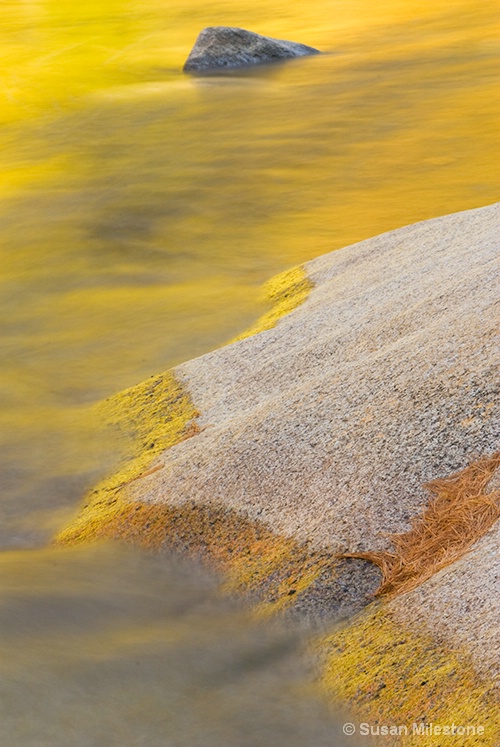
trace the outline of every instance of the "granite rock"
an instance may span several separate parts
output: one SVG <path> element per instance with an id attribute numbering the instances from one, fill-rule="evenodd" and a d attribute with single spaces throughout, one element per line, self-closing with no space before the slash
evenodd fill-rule
<path id="1" fill-rule="evenodd" d="M 220 26 L 206 28 L 200 33 L 183 69 L 187 72 L 199 72 L 229 68 L 233 68 L 273 62 L 310 55 L 319 54 L 318 50 L 300 43 L 275 39 L 238 28 Z"/>

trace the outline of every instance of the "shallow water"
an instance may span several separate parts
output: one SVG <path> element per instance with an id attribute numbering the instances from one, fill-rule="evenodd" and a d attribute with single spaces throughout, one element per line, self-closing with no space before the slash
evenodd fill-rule
<path id="1" fill-rule="evenodd" d="M 0 597 L 0 613 L 2 673 L 0 695 L 1 744 L 12 747 L 232 747 L 306 746 L 341 747 L 347 743 L 341 735 L 342 718 L 315 699 L 306 679 L 307 672 L 299 654 L 305 636 L 298 631 L 254 622 L 243 608 L 218 593 L 215 579 L 195 566 L 167 557 L 156 557 L 104 545 L 92 549 L 10 552 L 0 555 L 0 567 L 4 582 Z"/>
<path id="2" fill-rule="evenodd" d="M 498 63 L 496 2 L 419 1 L 311 0 L 307 4 L 233 1 L 81 0 L 77 5 L 47 0 L 6 0 L 1 7 L 0 164 L 0 331 L 2 363 L 0 374 L 0 542 L 4 579 L 15 588 L 13 625 L 6 631 L 8 670 L 17 684 L 7 699 L 10 714 L 20 714 L 42 688 L 50 699 L 64 702 L 65 677 L 58 679 L 62 660 L 82 641 L 69 709 L 83 696 L 75 724 L 95 710 L 100 656 L 114 661 L 104 679 L 116 699 L 125 698 L 119 687 L 126 673 L 128 698 L 139 698 L 144 686 L 153 699 L 148 723 L 157 723 L 162 705 L 151 694 L 163 676 L 151 663 L 134 679 L 130 658 L 116 659 L 109 636 L 97 654 L 103 635 L 86 631 L 95 614 L 109 631 L 116 627 L 115 600 L 143 661 L 143 647 L 157 651 L 157 615 L 177 613 L 152 611 L 136 622 L 136 594 L 158 595 L 150 576 L 151 558 L 75 555 L 39 549 L 67 519 L 85 490 L 113 463 L 116 450 L 91 419 L 90 404 L 160 370 L 219 346 L 251 323 L 264 308 L 258 286 L 272 274 L 330 250 L 418 220 L 497 201 L 499 179 L 493 155 L 498 149 Z M 200 28 L 218 24 L 235 25 L 317 46 L 325 55 L 220 76 L 197 78 L 182 75 L 181 67 Z M 51 722 L 74 729 L 62 706 L 46 704 L 27 729 L 46 729 L 46 744 L 57 744 Z M 127 734 L 128 722 L 112 725 L 114 706 L 102 717 L 106 739 L 72 735 L 71 744 L 113 744 L 109 733 Z M 137 569 L 127 581 L 128 600 L 122 610 L 116 589 L 124 583 L 120 568 L 137 562 Z M 160 728 L 119 744 L 154 744 L 165 737 Z M 53 569 L 55 591 L 48 591 L 35 569 Z M 12 726 L 12 747 L 38 744 Z M 74 574 L 85 574 L 91 591 L 99 575 L 100 592 L 83 592 Z M 81 627 L 73 627 L 68 612 L 75 604 L 82 613 Z M 27 652 L 17 663 L 9 652 L 14 632 L 16 649 Z M 44 618 L 46 627 L 22 625 L 21 621 Z"/>
<path id="3" fill-rule="evenodd" d="M 113 459 L 108 446 L 91 427 L 88 404 L 167 367 L 221 345 L 251 322 L 263 309 L 257 289 L 272 274 L 317 255 L 407 223 L 497 200 L 499 179 L 494 159 L 498 129 L 498 51 L 494 42 L 498 21 L 495 2 L 380 3 L 315 0 L 307 4 L 258 2 L 136 2 L 84 0 L 77 4 L 29 0 L 2 3 L 3 79 L 1 113 L 2 175 L 0 225 L 2 370 L 0 376 L 3 545 L 21 546 L 42 541 L 60 524 L 83 491 Z M 180 70 L 200 27 L 223 22 L 309 43 L 327 54 L 218 77 L 191 78 Z"/>

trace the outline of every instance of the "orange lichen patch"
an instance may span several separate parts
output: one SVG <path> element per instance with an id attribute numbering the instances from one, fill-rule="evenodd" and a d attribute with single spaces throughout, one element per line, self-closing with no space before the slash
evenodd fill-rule
<path id="1" fill-rule="evenodd" d="M 341 557 L 361 558 L 374 562 L 380 567 L 383 575 L 382 583 L 376 595 L 395 595 L 409 591 L 422 583 L 443 568 L 449 565 L 465 554 L 479 538 L 487 532 L 500 516 L 500 491 L 485 492 L 488 483 L 500 464 L 500 451 L 490 456 L 485 456 L 456 474 L 429 482 L 425 486 L 435 497 L 423 514 L 413 520 L 411 529 L 406 533 L 394 535 L 391 539 L 394 547 L 394 552 L 370 552 L 345 554 Z"/>
<path id="2" fill-rule="evenodd" d="M 197 422 L 193 421 L 187 425 L 182 434 L 180 438 L 180 441 L 186 440 L 194 436 L 199 434 L 205 428 L 200 428 Z M 200 415 L 196 411 L 196 416 Z"/>
<path id="3" fill-rule="evenodd" d="M 336 563 L 329 554 L 311 551 L 308 546 L 275 534 L 261 522 L 251 520 L 232 510 L 214 505 L 204 506 L 192 502 L 178 506 L 137 502 L 127 502 L 125 497 L 116 495 L 105 516 L 101 515 L 93 527 L 92 538 L 110 538 L 132 543 L 147 549 L 172 549 L 201 560 L 227 574 L 225 587 L 228 591 L 251 595 L 261 602 L 256 610 L 257 614 L 270 614 L 291 605 L 298 594 L 304 590 L 326 570 L 333 570 Z M 67 541 L 78 542 L 80 538 L 76 527 L 73 536 L 66 537 Z M 88 527 L 82 527 L 83 536 L 88 537 Z"/>
<path id="4" fill-rule="evenodd" d="M 405 725 L 409 732 L 399 737 L 384 736 L 379 744 L 409 747 L 440 747 L 449 741 L 464 747 L 497 747 L 500 725 L 496 697 L 489 683 L 481 681 L 466 653 L 448 650 L 430 636 L 418 634 L 398 624 L 386 607 L 372 605 L 348 626 L 316 642 L 319 656 L 323 663 L 322 687 L 330 695 L 347 702 L 359 721 L 377 725 L 388 724 Z M 475 727 L 476 734 L 445 737 L 426 732 L 425 725 L 450 725 Z"/>

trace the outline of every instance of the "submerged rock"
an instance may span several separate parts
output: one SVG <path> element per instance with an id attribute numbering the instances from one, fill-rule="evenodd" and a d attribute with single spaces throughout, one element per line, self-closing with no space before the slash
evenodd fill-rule
<path id="1" fill-rule="evenodd" d="M 220 26 L 206 28 L 200 33 L 183 69 L 188 72 L 195 71 L 205 71 L 222 68 L 232 68 L 272 62 L 309 55 L 319 54 L 319 50 L 299 43 L 271 38 L 238 28 Z"/>

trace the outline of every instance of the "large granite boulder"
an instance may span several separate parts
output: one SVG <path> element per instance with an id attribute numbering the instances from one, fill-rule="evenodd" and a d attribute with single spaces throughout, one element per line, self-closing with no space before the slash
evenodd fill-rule
<path id="1" fill-rule="evenodd" d="M 220 26 L 206 28 L 200 33 L 183 69 L 188 72 L 205 71 L 246 66 L 265 63 L 270 63 L 290 58 L 295 58 L 310 55 L 319 54 L 318 50 L 300 43 L 275 39 L 238 28 Z"/>
<path id="2" fill-rule="evenodd" d="M 429 723 L 460 736 L 460 747 L 497 747 L 500 674 L 499 616 L 500 462 L 498 379 L 498 257 L 500 245 L 500 203 L 408 226 L 331 253 L 275 278 L 267 289 L 276 307 L 245 337 L 111 398 L 104 406 L 103 418 L 132 435 L 130 458 L 90 494 L 78 517 L 59 535 L 59 542 L 71 544 L 110 536 L 152 548 L 172 548 L 200 558 L 226 572 L 229 588 L 249 594 L 259 614 L 297 614 L 337 625 L 319 647 L 323 685 L 362 716 L 365 723 L 399 724 L 400 746 L 435 745 Z"/>

